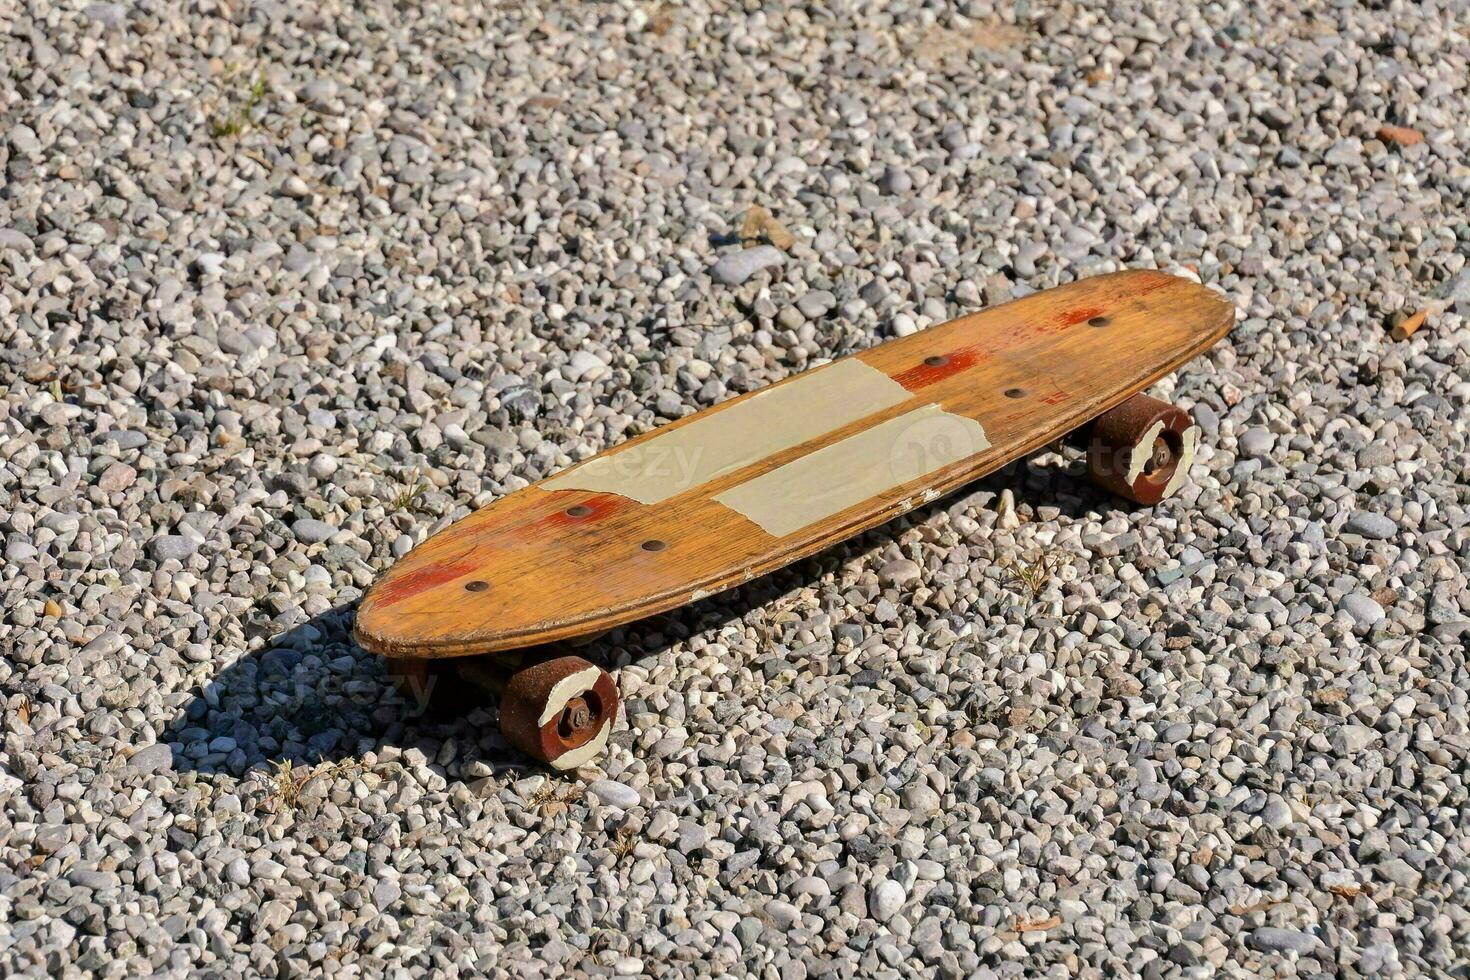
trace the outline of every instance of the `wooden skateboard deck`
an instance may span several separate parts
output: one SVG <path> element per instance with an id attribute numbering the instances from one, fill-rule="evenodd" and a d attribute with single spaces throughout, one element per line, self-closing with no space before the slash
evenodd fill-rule
<path id="1" fill-rule="evenodd" d="M 655 429 L 489 505 L 428 539 L 383 575 L 360 604 L 355 633 L 363 647 L 390 657 L 456 657 L 579 637 L 686 604 L 796 561 L 998 469 L 1093 419 L 1213 345 L 1233 324 L 1233 309 L 1221 296 L 1193 282 L 1154 271 L 1129 271 L 1080 281 L 954 320 L 816 368 Z"/>

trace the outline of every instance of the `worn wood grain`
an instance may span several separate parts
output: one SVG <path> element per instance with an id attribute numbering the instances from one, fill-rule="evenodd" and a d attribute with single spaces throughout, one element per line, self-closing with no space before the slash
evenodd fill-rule
<path id="1" fill-rule="evenodd" d="M 381 577 L 358 611 L 356 636 L 366 648 L 386 655 L 431 658 L 469 655 L 582 636 L 679 606 L 767 573 L 885 521 L 1018 459 L 1104 412 L 1213 345 L 1231 329 L 1235 311 L 1221 296 L 1195 283 L 1153 271 L 1132 271 L 1084 280 L 964 317 L 852 356 L 900 383 L 912 397 L 647 505 L 617 493 L 525 487 L 428 539 Z M 982 425 L 989 446 L 778 538 L 714 498 L 850 436 L 930 405 Z M 652 431 L 609 451 L 614 455 L 713 413 L 732 411 L 753 392 Z"/>

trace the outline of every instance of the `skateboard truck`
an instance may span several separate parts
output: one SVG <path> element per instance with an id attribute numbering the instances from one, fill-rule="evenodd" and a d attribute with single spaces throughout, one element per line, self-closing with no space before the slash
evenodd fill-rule
<path id="1" fill-rule="evenodd" d="M 453 700 L 470 700 L 464 684 L 499 700 L 501 733 L 518 750 L 557 769 L 576 768 L 602 753 L 620 703 L 615 681 L 607 671 L 579 656 L 559 656 L 523 667 L 511 659 L 491 654 L 450 660 L 395 658 L 390 662 L 390 675 L 401 696 L 423 708 Z"/>

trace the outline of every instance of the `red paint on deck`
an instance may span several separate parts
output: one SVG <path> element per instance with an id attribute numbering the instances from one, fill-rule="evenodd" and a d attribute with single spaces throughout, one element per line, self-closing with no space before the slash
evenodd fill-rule
<path id="1" fill-rule="evenodd" d="M 1104 311 L 1097 307 L 1083 307 L 1066 311 L 1059 315 L 1057 319 L 1062 326 L 1070 327 L 1102 315 Z"/>
<path id="2" fill-rule="evenodd" d="M 983 359 L 989 352 L 978 346 L 969 346 L 938 355 L 944 359 L 943 363 L 932 364 L 924 362 L 891 377 L 910 392 L 915 392 L 972 367 Z"/>
<path id="3" fill-rule="evenodd" d="M 1177 281 L 1175 277 L 1156 270 L 1144 270 L 1149 275 L 1135 274 L 1135 280 L 1134 287 L 1138 295 L 1146 295 L 1159 289 L 1164 288 Z"/>
<path id="4" fill-rule="evenodd" d="M 405 572 L 385 579 L 370 595 L 377 605 L 387 606 L 406 600 L 431 588 L 451 582 L 474 571 L 479 567 L 478 563 L 471 561 L 467 553 L 453 560 Z"/>

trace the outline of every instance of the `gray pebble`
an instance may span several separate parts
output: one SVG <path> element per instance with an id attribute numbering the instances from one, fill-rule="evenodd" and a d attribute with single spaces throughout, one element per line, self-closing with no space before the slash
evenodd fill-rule
<path id="1" fill-rule="evenodd" d="M 128 759 L 128 767 L 136 772 L 149 773 L 165 772 L 173 768 L 174 762 L 173 752 L 170 746 L 164 743 L 156 743 L 135 751 Z"/>
<path id="2" fill-rule="evenodd" d="M 198 547 L 197 541 L 184 535 L 168 534 L 155 538 L 150 545 L 150 550 L 154 559 L 159 562 L 170 560 L 185 561 L 194 555 Z"/>
<path id="3" fill-rule="evenodd" d="M 1268 927 L 1263 927 L 1252 930 L 1246 941 L 1252 948 L 1265 952 L 1282 952 L 1306 955 L 1317 949 L 1321 941 L 1311 934 L 1291 929 Z"/>
<path id="4" fill-rule="evenodd" d="M 836 305 L 836 299 L 829 290 L 813 290 L 803 295 L 797 302 L 797 306 L 803 315 L 809 319 L 816 319 L 822 317 Z"/>
<path id="5" fill-rule="evenodd" d="M 1269 454 L 1275 438 L 1269 430 L 1262 428 L 1251 428 L 1239 439 L 1239 447 L 1242 454 L 1248 456 L 1263 456 Z"/>
<path id="6" fill-rule="evenodd" d="M 873 886 L 869 893 L 868 908 L 870 914 L 877 922 L 888 922 L 897 914 L 907 900 L 907 895 L 903 886 L 896 881 L 886 878 Z"/>
<path id="7" fill-rule="evenodd" d="M 599 779 L 587 785 L 587 792 L 606 805 L 626 809 L 638 806 L 641 802 L 641 797 L 637 790 L 622 783 L 606 779 Z"/>
<path id="8" fill-rule="evenodd" d="M 299 540 L 307 544 L 319 543 L 329 540 L 337 533 L 337 528 L 323 521 L 307 518 L 296 520 L 292 525 L 292 533 Z"/>
<path id="9" fill-rule="evenodd" d="M 785 264 L 786 255 L 779 249 L 770 245 L 760 245 L 755 247 L 726 253 L 710 268 L 710 275 L 716 283 L 733 286 L 742 284 L 758 272 Z"/>
<path id="10" fill-rule="evenodd" d="M 879 572 L 879 582 L 885 586 L 903 586 L 919 580 L 922 572 L 916 563 L 908 559 L 897 559 L 884 565 Z"/>
<path id="11" fill-rule="evenodd" d="M 1356 511 L 1345 524 L 1343 530 L 1348 533 L 1358 534 L 1366 538 L 1377 540 L 1389 540 L 1398 534 L 1398 526 L 1392 519 L 1384 515 L 1366 511 Z"/>
<path id="12" fill-rule="evenodd" d="M 905 170 L 896 166 L 888 166 L 879 180 L 879 189 L 886 194 L 906 194 L 913 188 L 913 181 Z"/>
<path id="13" fill-rule="evenodd" d="M 1345 594 L 1341 600 L 1341 607 L 1359 626 L 1370 627 L 1377 624 L 1386 618 L 1386 613 L 1382 606 L 1372 597 L 1362 593 L 1354 593 Z"/>

